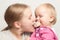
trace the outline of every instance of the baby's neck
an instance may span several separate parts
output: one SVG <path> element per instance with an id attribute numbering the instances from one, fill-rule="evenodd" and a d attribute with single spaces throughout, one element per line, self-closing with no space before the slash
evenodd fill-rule
<path id="1" fill-rule="evenodd" d="M 45 27 L 52 28 L 52 25 L 41 25 L 41 27 Z"/>

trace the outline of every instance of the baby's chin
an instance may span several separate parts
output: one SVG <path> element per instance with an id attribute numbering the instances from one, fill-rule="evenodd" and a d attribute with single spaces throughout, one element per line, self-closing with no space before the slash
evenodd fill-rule
<path id="1" fill-rule="evenodd" d="M 43 25 L 45 24 L 42 25 L 40 26 L 49 27 L 49 25 Z"/>

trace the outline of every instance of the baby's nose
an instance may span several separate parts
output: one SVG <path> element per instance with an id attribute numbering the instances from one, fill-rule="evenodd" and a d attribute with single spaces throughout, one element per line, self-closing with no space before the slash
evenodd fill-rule
<path id="1" fill-rule="evenodd" d="M 35 22 L 36 18 L 34 17 L 33 16 L 32 21 Z"/>
<path id="2" fill-rule="evenodd" d="M 40 22 L 40 18 L 38 16 L 35 20 L 36 23 L 37 21 Z"/>

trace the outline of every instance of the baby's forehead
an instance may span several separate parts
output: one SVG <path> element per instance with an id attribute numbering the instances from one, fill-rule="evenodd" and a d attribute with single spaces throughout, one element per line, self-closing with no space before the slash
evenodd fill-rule
<path id="1" fill-rule="evenodd" d="M 37 7 L 35 11 L 38 12 L 51 12 L 51 9 L 47 7 L 42 6 L 38 6 L 40 7 Z"/>
<path id="2" fill-rule="evenodd" d="M 43 5 L 39 6 L 35 9 L 37 10 L 42 9 L 50 9 L 50 7 Z"/>
<path id="3" fill-rule="evenodd" d="M 44 9 L 40 9 L 38 8 L 35 13 L 37 15 L 47 15 L 45 14 L 50 15 L 51 15 L 51 10 L 49 8 L 49 10 L 45 8 L 46 9 L 42 8 Z"/>
<path id="4" fill-rule="evenodd" d="M 35 10 L 35 14 L 40 13 L 49 13 L 50 15 L 54 13 L 56 11 L 51 7 L 49 5 L 49 7 L 45 5 L 42 5 L 38 6 Z"/>

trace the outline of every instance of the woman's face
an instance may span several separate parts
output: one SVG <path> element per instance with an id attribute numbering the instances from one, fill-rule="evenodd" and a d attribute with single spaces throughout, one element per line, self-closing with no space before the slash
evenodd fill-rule
<path id="1" fill-rule="evenodd" d="M 21 20 L 21 27 L 24 33 L 25 32 L 31 32 L 35 31 L 34 26 L 33 28 L 33 24 L 35 20 L 34 19 L 36 18 L 34 18 L 30 9 L 31 8 L 26 8 L 24 12 L 23 11 L 23 16 Z"/>

